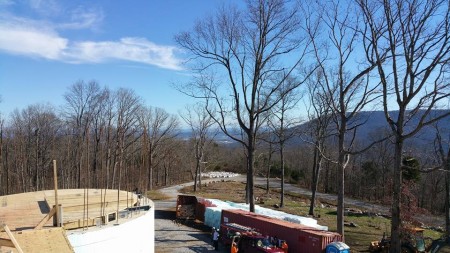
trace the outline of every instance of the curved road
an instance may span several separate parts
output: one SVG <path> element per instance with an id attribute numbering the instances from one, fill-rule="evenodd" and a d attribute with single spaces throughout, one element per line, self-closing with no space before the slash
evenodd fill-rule
<path id="1" fill-rule="evenodd" d="M 345 204 L 347 205 L 354 206 L 360 208 L 370 211 L 371 210 L 376 210 L 377 213 L 388 214 L 390 209 L 386 206 L 373 204 L 362 201 L 349 198 L 345 197 Z M 187 186 L 192 186 L 194 182 L 190 182 L 179 185 L 165 188 L 158 190 L 161 192 L 171 197 L 172 200 L 176 200 L 177 195 L 179 190 Z M 285 182 L 285 192 L 288 193 L 303 194 L 301 195 L 311 196 L 311 191 Z M 202 184 L 203 183 L 214 181 L 236 181 L 245 182 L 247 176 L 242 175 L 230 178 L 218 178 L 206 179 L 202 180 Z M 337 195 L 330 194 L 326 194 L 317 192 L 316 194 L 317 198 L 332 202 L 337 202 Z M 281 180 L 279 179 L 271 178 L 269 181 L 270 188 L 275 189 L 281 189 Z M 266 178 L 262 177 L 256 177 L 254 182 L 255 186 L 266 186 Z"/>

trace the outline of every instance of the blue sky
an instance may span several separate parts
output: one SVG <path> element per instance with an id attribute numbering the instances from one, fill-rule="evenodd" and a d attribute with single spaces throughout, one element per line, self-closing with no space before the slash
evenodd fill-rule
<path id="1" fill-rule="evenodd" d="M 93 1 L 71 0 L 0 0 L 0 94 L 2 101 L 0 105 L 0 112 L 6 116 L 16 108 L 20 110 L 30 105 L 38 103 L 50 103 L 58 107 L 64 103 L 63 95 L 72 84 L 80 80 L 88 81 L 95 80 L 101 85 L 114 89 L 120 87 L 131 88 L 144 99 L 147 105 L 162 107 L 171 113 L 176 113 L 192 100 L 170 87 L 172 83 L 189 81 L 189 72 L 183 68 L 183 54 L 172 38 L 179 32 L 191 29 L 197 19 L 201 19 L 223 4 L 226 0 L 135 0 L 131 1 L 119 0 L 101 0 Z"/>

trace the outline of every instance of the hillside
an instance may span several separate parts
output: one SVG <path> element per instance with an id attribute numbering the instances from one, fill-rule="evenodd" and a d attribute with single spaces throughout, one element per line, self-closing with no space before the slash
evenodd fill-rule
<path id="1" fill-rule="evenodd" d="M 358 124 L 363 124 L 357 128 L 356 135 L 356 140 L 360 143 L 366 143 L 376 139 L 384 133 L 390 133 L 390 130 L 385 118 L 383 111 L 365 111 L 359 113 L 355 119 L 349 124 L 349 128 Z M 420 130 L 415 136 L 406 142 L 406 145 L 428 145 L 433 144 L 436 134 L 436 130 L 433 125 L 429 125 Z M 447 136 L 450 131 L 450 117 L 447 117 L 439 121 L 438 126 L 444 137 Z M 310 131 L 313 121 L 309 121 L 298 126 L 294 130 L 307 135 Z M 405 127 L 406 131 L 409 131 L 418 124 L 421 113 L 420 113 L 415 117 L 410 119 Z M 447 111 L 437 110 L 431 113 L 435 115 L 439 115 Z M 301 142 L 300 138 L 295 138 L 290 143 L 292 144 Z M 398 116 L 398 112 L 392 112 L 390 116 L 394 118 Z M 331 122 L 330 131 L 334 131 L 334 123 Z"/>

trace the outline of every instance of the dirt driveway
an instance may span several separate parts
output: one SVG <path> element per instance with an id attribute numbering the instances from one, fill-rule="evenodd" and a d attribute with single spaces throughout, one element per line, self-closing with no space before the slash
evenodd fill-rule
<path id="1" fill-rule="evenodd" d="M 155 201 L 155 253 L 166 253 L 173 252 L 178 253 L 191 252 L 195 252 L 199 253 L 204 252 L 229 252 L 223 246 L 218 248 L 221 251 L 215 251 L 212 245 L 208 226 L 201 224 L 197 224 L 191 223 L 187 225 L 181 224 L 176 224 L 173 222 L 175 218 L 175 201 Z"/>
<path id="2" fill-rule="evenodd" d="M 169 200 L 161 201 L 155 201 L 155 253 L 167 253 L 171 252 L 178 253 L 184 253 L 195 252 L 199 253 L 204 252 L 230 252 L 222 246 L 224 245 L 219 245 L 219 251 L 215 251 L 211 241 L 210 232 L 210 228 L 202 224 L 197 224 L 191 223 L 186 225 L 182 224 L 176 224 L 173 222 L 175 218 L 175 213 L 176 199 L 180 189 L 187 186 L 193 185 L 193 182 L 160 189 L 159 191 L 171 197 Z M 237 181 L 244 181 L 246 176 L 241 176 L 223 179 L 206 179 L 201 181 L 204 183 L 211 181 L 220 181 L 224 180 Z"/>

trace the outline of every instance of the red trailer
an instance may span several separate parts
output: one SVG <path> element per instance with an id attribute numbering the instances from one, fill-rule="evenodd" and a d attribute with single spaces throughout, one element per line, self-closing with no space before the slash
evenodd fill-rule
<path id="1" fill-rule="evenodd" d="M 315 253 L 325 252 L 326 247 L 330 242 L 342 241 L 342 236 L 337 233 L 327 231 L 323 231 L 310 227 L 277 219 L 241 210 L 222 210 L 221 224 L 230 223 L 236 223 L 240 225 L 251 227 L 256 229 L 256 231 L 265 235 L 275 236 L 286 241 L 289 247 L 289 252 L 292 253 L 296 252 Z"/>
<path id="2" fill-rule="evenodd" d="M 207 207 L 217 207 L 212 202 L 206 199 L 202 198 L 197 198 L 197 202 L 195 210 L 195 215 L 197 220 L 204 222 L 205 218 L 205 211 Z"/>

